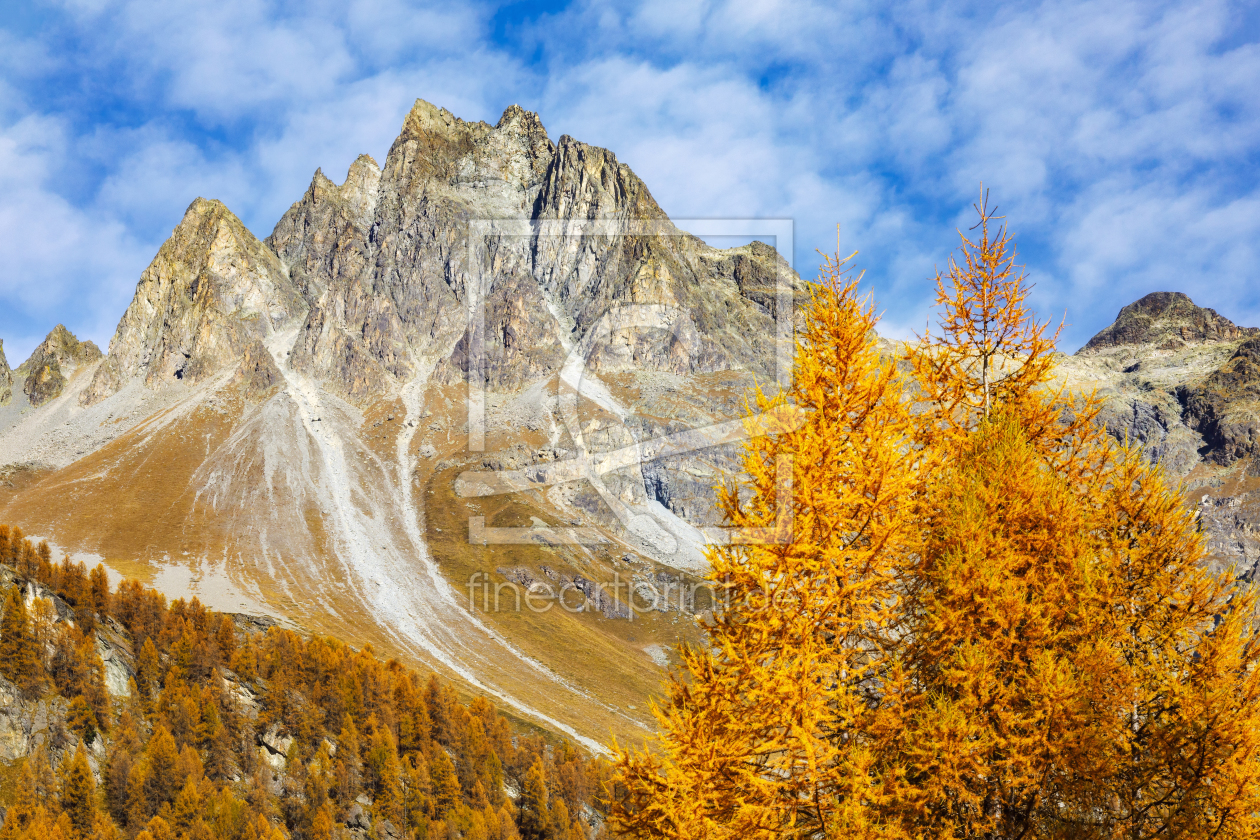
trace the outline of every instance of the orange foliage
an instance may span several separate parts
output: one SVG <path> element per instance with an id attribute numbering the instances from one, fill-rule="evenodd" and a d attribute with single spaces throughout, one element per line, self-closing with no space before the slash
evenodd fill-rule
<path id="1" fill-rule="evenodd" d="M 790 403 L 807 411 L 802 427 L 752 442 L 745 455 L 752 501 L 727 492 L 724 506 L 733 525 L 767 526 L 780 504 L 793 505 L 794 531 L 783 544 L 725 547 L 712 551 L 715 578 L 729 597 L 709 626 L 709 646 L 686 651 L 659 718 L 662 732 L 657 751 L 620 754 L 617 779 L 626 794 L 614 810 L 617 824 L 630 836 L 687 838 L 764 837 L 1013 838 L 1254 837 L 1260 812 L 1260 649 L 1254 642 L 1256 595 L 1205 569 L 1202 537 L 1158 468 L 1104 436 L 1091 397 L 1067 397 L 1051 386 L 1053 345 L 1026 309 L 1027 283 L 1013 269 L 1010 238 L 982 202 L 979 243 L 964 240 L 964 260 L 937 282 L 942 332 L 907 349 L 904 378 L 874 344 L 874 315 L 832 259 L 811 304 L 791 388 L 783 397 L 758 399 L 759 411 Z M 784 454 L 794 459 L 790 499 L 774 473 Z"/>
<path id="2" fill-rule="evenodd" d="M 602 784 L 602 766 L 578 755 L 566 742 L 552 747 L 542 737 L 518 735 L 484 697 L 464 705 L 449 685 L 334 640 L 273 627 L 264 633 L 239 630 L 230 616 L 214 614 L 195 599 L 167 602 L 161 594 L 128 580 L 111 593 L 105 572 L 66 560 L 59 564 L 26 562 L 36 578 L 74 608 L 74 625 L 52 618 L 36 629 L 21 597 L 35 585 L 19 576 L 10 588 L 0 621 L 0 675 L 18 680 L 33 697 L 50 687 L 68 701 L 67 726 L 87 745 L 100 738 L 106 746 L 97 787 L 81 748 L 66 762 L 61 785 L 42 753 L 29 760 L 16 799 L 0 832 L 0 840 L 54 837 L 248 840 L 342 836 L 340 824 L 354 801 L 366 795 L 375 834 L 390 820 L 399 838 L 443 838 L 448 832 L 491 840 L 518 840 L 516 819 L 527 819 L 504 791 L 523 789 L 527 773 L 542 767 L 544 788 L 572 814 L 590 806 Z M 113 701 L 105 691 L 94 631 L 107 626 L 131 643 L 136 673 L 130 698 Z M 18 530 L 0 526 L 0 560 L 16 569 L 15 559 L 43 557 Z M 263 734 L 292 739 L 279 775 L 264 760 Z M 564 825 L 546 823 L 542 840 L 577 840 L 566 817 Z M 47 599 L 34 600 L 46 612 Z"/>

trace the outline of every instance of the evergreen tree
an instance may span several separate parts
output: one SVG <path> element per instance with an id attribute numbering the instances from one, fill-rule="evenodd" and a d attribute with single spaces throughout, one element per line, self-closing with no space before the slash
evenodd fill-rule
<path id="1" fill-rule="evenodd" d="M 141 751 L 141 744 L 130 712 L 124 711 L 120 717 L 109 749 L 103 774 L 104 795 L 106 808 L 113 818 L 121 824 L 127 824 L 127 783 L 136 755 Z"/>
<path id="2" fill-rule="evenodd" d="M 3 616 L 0 620 L 0 675 L 14 683 L 25 692 L 38 692 L 43 682 L 42 670 L 34 637 L 31 631 L 24 595 L 24 586 L 19 584 L 11 588 L 5 600 Z"/>
<path id="3" fill-rule="evenodd" d="M 38 745 L 33 753 L 29 756 L 28 761 L 33 775 L 36 797 L 41 804 L 50 805 L 56 805 L 60 800 L 60 789 L 58 775 L 54 769 L 48 753 L 47 742 L 43 741 Z"/>
<path id="4" fill-rule="evenodd" d="M 162 805 L 171 801 L 182 784 L 180 769 L 180 756 L 174 739 L 167 728 L 159 724 L 156 728 L 146 747 L 145 753 L 146 757 L 145 762 L 147 769 L 144 792 L 147 804 L 146 813 L 153 815 Z"/>
<path id="5" fill-rule="evenodd" d="M 137 835 L 137 840 L 176 840 L 176 835 L 168 821 L 161 816 L 154 816 L 147 824 L 144 831 Z"/>
<path id="6" fill-rule="evenodd" d="M 68 758 L 62 772 L 61 787 L 61 805 L 63 810 L 69 814 L 76 836 L 85 840 L 90 837 L 95 828 L 97 817 L 96 784 L 85 753 L 82 740 L 80 741 L 72 757 Z"/>
<path id="7" fill-rule="evenodd" d="M 457 775 L 453 764 L 444 749 L 435 744 L 428 762 L 430 776 L 431 798 L 434 816 L 445 821 L 448 813 L 460 802 L 460 789 Z"/>
<path id="8" fill-rule="evenodd" d="M 362 777 L 362 764 L 360 754 L 360 740 L 357 727 L 350 715 L 344 715 L 337 742 L 336 767 L 335 772 L 339 789 L 339 796 L 343 802 L 349 803 L 354 798 Z"/>
<path id="9" fill-rule="evenodd" d="M 215 637 L 221 660 L 226 665 L 230 665 L 237 649 L 235 629 L 232 619 L 227 614 L 220 617 Z"/>
<path id="10" fill-rule="evenodd" d="M 91 708 L 83 695 L 79 693 L 71 702 L 67 714 L 67 725 L 82 737 L 84 741 L 90 744 L 96 739 L 97 731 L 97 721 L 95 711 Z"/>
<path id="11" fill-rule="evenodd" d="M 160 663 L 156 647 L 151 637 L 147 637 L 144 641 L 136 661 L 136 682 L 140 692 L 141 699 L 147 709 L 150 702 L 159 687 Z"/>
<path id="12" fill-rule="evenodd" d="M 312 821 L 312 827 L 309 836 L 311 840 L 333 840 L 334 819 L 331 806 L 328 802 L 318 808 Z"/>
<path id="13" fill-rule="evenodd" d="M 5 817 L 4 825 L 0 829 L 0 840 L 11 840 L 26 830 L 35 817 L 36 810 L 41 804 L 32 767 L 32 761 L 21 762 L 16 782 L 10 794 L 12 798 Z"/>
<path id="14" fill-rule="evenodd" d="M 149 770 L 147 762 L 142 759 L 132 764 L 127 778 L 126 795 L 126 825 L 131 832 L 143 827 L 154 814 L 150 807 L 150 801 L 148 793 L 149 785 Z"/>
<path id="15" fill-rule="evenodd" d="M 518 804 L 517 826 L 522 840 L 553 840 L 555 835 L 543 765 L 540 759 L 536 759 L 524 778 L 524 784 Z"/>
<path id="16" fill-rule="evenodd" d="M 376 805 L 380 812 L 393 821 L 401 821 L 403 812 L 402 769 L 395 742 L 388 728 L 379 725 L 370 739 L 367 760 L 375 794 Z"/>
<path id="17" fill-rule="evenodd" d="M 403 819 L 404 827 L 420 832 L 426 823 L 430 807 L 431 785 L 427 762 L 422 753 L 413 753 L 408 756 L 404 763 L 403 784 Z"/>
<path id="18" fill-rule="evenodd" d="M 111 613 L 111 594 L 108 576 L 102 564 L 97 564 L 90 573 L 90 600 L 93 611 L 103 616 Z"/>
<path id="19" fill-rule="evenodd" d="M 172 827 L 177 834 L 183 834 L 188 832 L 200 817 L 202 801 L 196 782 L 190 776 L 184 784 L 174 801 L 172 809 Z"/>

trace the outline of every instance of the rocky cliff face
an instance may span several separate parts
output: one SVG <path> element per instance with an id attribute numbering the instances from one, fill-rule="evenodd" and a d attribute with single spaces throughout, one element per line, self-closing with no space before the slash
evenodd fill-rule
<path id="1" fill-rule="evenodd" d="M 92 341 L 80 341 L 62 325 L 57 325 L 24 363 L 17 370 L 18 377 L 23 379 L 23 391 L 32 406 L 39 406 L 61 395 L 69 378 L 77 369 L 98 361 L 103 355 Z"/>
<path id="2" fill-rule="evenodd" d="M 338 186 L 317 169 L 306 195 L 285 213 L 265 243 L 285 260 L 292 278 L 308 302 L 317 302 L 326 290 L 330 278 L 357 276 L 366 266 L 366 249 L 362 246 L 372 225 L 380 178 L 380 167 L 369 155 L 362 155 L 352 165 L 344 183 Z"/>
<path id="3" fill-rule="evenodd" d="M 0 406 L 7 405 L 10 403 L 12 396 L 13 374 L 10 368 L 3 350 L 3 340 L 0 338 Z"/>
<path id="4" fill-rule="evenodd" d="M 580 343 L 599 321 L 622 304 L 658 304 L 670 335 L 628 336 L 614 348 L 595 348 L 590 362 L 596 371 L 647 365 L 682 373 L 741 368 L 766 374 L 771 358 L 774 277 L 778 271 L 799 282 L 773 250 L 762 246 L 738 255 L 719 252 L 672 227 L 644 184 L 610 152 L 564 137 L 553 145 L 536 116 L 513 105 L 495 125 L 468 123 L 418 100 L 379 173 L 370 158 L 359 158 L 340 188 L 318 173 L 304 197 L 287 212 L 268 240 L 306 292 L 312 306 L 294 353 L 294 366 L 359 402 L 395 387 L 431 365 L 440 363 L 439 380 L 462 380 L 467 366 L 468 278 L 482 276 L 486 327 L 483 350 L 489 386 L 510 390 L 558 371 L 570 343 Z M 478 220 L 518 221 L 515 232 L 471 240 Z M 580 223 L 602 223 L 598 233 L 585 233 Z"/>
<path id="5" fill-rule="evenodd" d="M 1074 357 L 1064 358 L 1060 369 L 1070 385 L 1084 389 L 1096 388 L 1104 403 L 1101 418 L 1115 438 L 1140 444 L 1149 456 L 1183 482 L 1188 494 L 1198 505 L 1209 549 L 1219 567 L 1234 565 L 1243 573 L 1254 576 L 1260 566 L 1260 543 L 1254 529 L 1260 521 L 1260 414 L 1260 329 L 1238 326 L 1212 310 L 1196 306 L 1186 294 L 1161 292 L 1151 294 L 1121 310 L 1116 321 L 1089 341 Z"/>
<path id="6" fill-rule="evenodd" d="M 1185 419 L 1188 425 L 1203 436 L 1206 448 L 1206 457 L 1217 464 L 1228 465 L 1241 458 L 1256 455 L 1260 439 L 1260 338 L 1252 337 L 1240 343 L 1226 362 L 1201 382 L 1179 386 L 1177 393 L 1185 408 Z"/>
<path id="7" fill-rule="evenodd" d="M 274 252 L 258 241 L 221 202 L 199 198 L 190 205 L 179 225 L 141 276 L 135 295 L 110 342 L 109 353 L 80 398 L 81 405 L 89 406 L 115 393 L 130 378 L 141 378 L 151 388 L 174 380 L 192 384 L 238 362 L 245 347 L 272 334 L 277 327 L 305 313 L 306 304 L 304 296 Z"/>

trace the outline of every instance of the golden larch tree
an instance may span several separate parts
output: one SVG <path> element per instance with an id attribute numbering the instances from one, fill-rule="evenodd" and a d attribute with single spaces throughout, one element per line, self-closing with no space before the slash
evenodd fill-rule
<path id="1" fill-rule="evenodd" d="M 896 836 L 895 828 L 882 823 L 870 806 L 880 801 L 878 754 L 871 736 L 880 729 L 881 697 L 898 683 L 886 650 L 897 641 L 887 635 L 895 617 L 896 568 L 904 562 L 906 521 L 914 496 L 913 453 L 907 447 L 912 425 L 892 358 L 881 358 L 874 331 L 874 305 L 861 299 L 843 261 L 827 258 L 824 281 L 812 294 L 790 390 L 776 397 L 759 396 L 756 407 L 764 418 L 804 413 L 803 423 L 785 422 L 783 433 L 753 438 L 744 456 L 753 496 L 744 504 L 735 488 L 722 493 L 721 505 L 733 526 L 776 533 L 788 505 L 793 526 L 780 542 L 722 547 L 712 552 L 713 580 L 721 606 L 708 626 L 708 645 L 682 650 L 682 673 L 671 683 L 666 704 L 656 712 L 662 733 L 659 751 L 621 755 L 619 780 L 627 794 L 615 809 L 616 822 L 628 835 L 645 837 Z M 790 469 L 791 485 L 783 481 L 784 464 Z"/>
<path id="2" fill-rule="evenodd" d="M 1254 837 L 1260 807 L 1260 695 L 1253 593 L 1206 571 L 1203 543 L 1191 516 L 1156 465 L 1105 437 L 1093 397 L 1065 394 L 1053 385 L 1053 340 L 1026 308 L 1029 290 L 1005 227 L 982 199 L 976 241 L 963 237 L 963 258 L 937 279 L 940 331 L 906 348 L 903 379 L 876 351 L 873 313 L 829 259 L 826 280 L 809 307 L 792 386 L 782 397 L 759 399 L 760 412 L 790 405 L 805 412 L 804 423 L 755 440 L 745 454 L 747 502 L 731 491 L 721 498 L 732 525 L 765 528 L 781 523 L 780 505 L 792 505 L 793 529 L 781 544 L 728 546 L 711 551 L 715 582 L 727 600 L 709 624 L 707 646 L 686 651 L 659 717 L 662 731 L 654 750 L 620 754 L 617 779 L 625 792 L 613 815 L 620 828 L 638 837 L 850 837 L 1013 838 Z M 785 454 L 792 465 L 790 486 L 781 479 Z"/>

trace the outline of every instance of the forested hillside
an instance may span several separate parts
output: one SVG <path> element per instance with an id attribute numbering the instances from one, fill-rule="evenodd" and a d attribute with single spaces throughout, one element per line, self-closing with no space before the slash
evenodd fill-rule
<path id="1" fill-rule="evenodd" d="M 252 618 L 214 613 L 195 600 L 166 602 L 164 596 L 129 579 L 112 592 L 105 571 L 65 559 L 54 565 L 48 545 L 33 546 L 19 530 L 0 525 L 0 589 L 0 805 L 5 808 L 0 840 L 23 838 L 173 838 L 242 840 L 352 837 L 583 840 L 603 832 L 598 799 L 604 770 L 567 743 L 549 744 L 540 736 L 518 731 L 483 697 L 465 705 L 445 683 L 326 637 L 308 637 Z"/>

